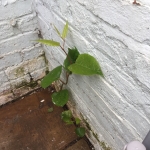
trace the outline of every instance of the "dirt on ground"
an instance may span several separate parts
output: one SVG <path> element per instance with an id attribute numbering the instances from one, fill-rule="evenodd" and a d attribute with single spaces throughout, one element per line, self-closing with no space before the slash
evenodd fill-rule
<path id="1" fill-rule="evenodd" d="M 85 136 L 83 139 L 79 139 L 75 133 L 75 125 L 67 125 L 61 120 L 60 113 L 65 110 L 52 104 L 51 99 L 51 88 L 45 90 L 41 89 L 32 93 L 24 97 L 22 97 L 18 100 L 5 105 L 0 107 L 0 150 L 91 150 L 92 148 Z M 54 111 L 48 114 L 48 108 L 53 107 Z"/>

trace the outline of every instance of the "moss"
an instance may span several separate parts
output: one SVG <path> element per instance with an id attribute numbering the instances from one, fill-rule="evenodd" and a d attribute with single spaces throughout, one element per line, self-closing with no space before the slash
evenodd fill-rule
<path id="1" fill-rule="evenodd" d="M 18 68 L 16 70 L 16 76 L 19 77 L 24 75 L 24 68 L 22 67 Z"/>
<path id="2" fill-rule="evenodd" d="M 33 81 L 28 83 L 27 82 L 27 86 L 33 88 L 37 86 L 38 85 L 37 81 Z"/>
<path id="3" fill-rule="evenodd" d="M 96 133 L 92 132 L 93 135 L 98 142 L 100 142 L 98 138 L 98 135 Z"/>
<path id="4" fill-rule="evenodd" d="M 92 130 L 88 122 L 86 121 L 88 120 L 83 119 L 84 122 L 88 130 Z"/>
<path id="5" fill-rule="evenodd" d="M 85 120 L 83 116 L 80 112 L 80 115 L 84 123 L 88 130 L 92 131 L 91 127 L 87 121 L 86 118 Z"/>
<path id="6" fill-rule="evenodd" d="M 16 89 L 22 87 L 26 85 L 28 83 L 25 81 L 23 81 L 18 85 L 19 84 L 15 85 L 15 87 Z"/>
<path id="7" fill-rule="evenodd" d="M 111 148 L 106 146 L 105 142 L 100 142 L 101 147 L 105 150 L 111 150 Z"/>
<path id="8" fill-rule="evenodd" d="M 43 54 L 38 57 L 43 57 L 46 65 L 46 69 L 45 74 L 48 74 L 49 72 L 48 63 L 48 59 L 47 61 L 46 57 L 44 52 Z"/>
<path id="9" fill-rule="evenodd" d="M 93 132 L 91 127 L 87 121 L 86 118 L 85 120 L 82 114 L 80 114 L 82 118 L 82 119 L 86 126 L 89 131 L 91 131 L 96 140 L 100 143 L 100 145 L 103 149 L 104 150 L 112 150 L 110 147 L 106 146 L 106 143 L 102 141 L 100 141 L 97 134 Z"/>
<path id="10" fill-rule="evenodd" d="M 33 81 L 29 82 L 25 81 L 22 81 L 22 83 L 18 85 L 15 86 L 16 89 L 22 87 L 29 87 L 33 88 L 37 86 L 38 85 L 37 81 Z"/>

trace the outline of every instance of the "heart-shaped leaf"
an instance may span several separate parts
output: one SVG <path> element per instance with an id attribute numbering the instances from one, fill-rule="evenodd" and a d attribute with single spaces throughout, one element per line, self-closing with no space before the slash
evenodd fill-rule
<path id="1" fill-rule="evenodd" d="M 69 98 L 69 94 L 68 90 L 64 89 L 66 90 L 62 90 L 58 92 L 53 93 L 52 96 L 52 102 L 56 105 L 62 107 L 67 103 Z"/>
<path id="2" fill-rule="evenodd" d="M 43 39 L 45 40 L 40 39 L 42 40 L 38 40 L 36 41 L 46 45 L 53 46 L 60 46 L 60 43 L 52 40 L 47 40 Z"/>
<path id="3" fill-rule="evenodd" d="M 83 127 L 79 127 L 75 129 L 75 133 L 80 137 L 83 137 L 85 134 L 85 128 Z"/>
<path id="4" fill-rule="evenodd" d="M 51 83 L 59 79 L 60 77 L 60 75 L 62 71 L 62 66 L 59 66 L 57 67 L 50 72 L 45 76 L 41 82 L 41 86 L 44 88 L 47 88 L 50 84 L 51 86 Z"/>
<path id="5" fill-rule="evenodd" d="M 86 75 L 92 75 L 97 74 L 103 76 L 103 74 L 99 64 L 96 59 L 92 56 L 88 54 L 80 54 L 77 59 L 75 63 L 69 66 L 68 68 L 71 72 L 75 74 Z"/>
<path id="6" fill-rule="evenodd" d="M 69 47 L 68 49 L 68 53 L 67 57 L 64 61 L 64 65 L 65 69 L 69 71 L 68 68 L 68 66 L 74 63 L 75 63 L 75 62 L 79 55 L 79 52 L 76 47 L 71 49 Z"/>

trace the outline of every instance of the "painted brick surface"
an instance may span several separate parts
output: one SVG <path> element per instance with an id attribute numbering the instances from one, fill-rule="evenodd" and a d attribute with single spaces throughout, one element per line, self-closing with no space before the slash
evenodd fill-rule
<path id="1" fill-rule="evenodd" d="M 9 20 L 11 20 L 17 17 L 25 16 L 26 15 L 33 13 L 32 9 L 31 5 L 32 7 L 32 1 L 28 0 L 27 1 L 21 0 L 1 0 L 0 2 L 0 6 L 1 14 L 6 14 L 4 15 L 0 15 L 0 21 L 7 20 L 11 19 Z"/>
<path id="2" fill-rule="evenodd" d="M 105 78 L 100 78 L 99 76 L 85 77 L 76 75 L 72 75 L 69 81 L 68 87 L 72 92 L 72 106 L 81 112 L 96 134 L 100 141 L 105 141 L 113 150 L 123 149 L 124 145 L 132 140 L 138 140 L 142 141 L 149 129 L 150 123 L 150 73 L 150 4 L 149 0 L 139 0 L 140 6 L 132 4 L 133 0 L 118 1 L 106 0 L 99 0 L 91 1 L 87 0 L 83 1 L 79 0 L 75 1 L 71 0 L 63 0 L 59 1 L 49 0 L 36 0 L 35 8 L 37 12 L 39 24 L 44 38 L 47 38 L 60 41 L 54 30 L 49 24 L 54 23 L 61 32 L 66 20 L 68 20 L 70 28 L 67 39 L 67 43 L 66 47 L 76 46 L 81 53 L 88 53 L 94 56 L 98 60 L 101 65 Z M 62 63 L 65 56 L 59 49 L 59 48 L 45 47 L 45 52 L 50 65 L 54 67 Z M 100 143 L 93 141 L 97 150 L 101 149 Z"/>
<path id="3" fill-rule="evenodd" d="M 40 44 L 33 41 L 38 39 L 38 30 L 37 17 L 35 12 L 32 7 L 32 0 L 0 0 L 0 57 L 0 105 L 10 101 L 34 89 L 33 85 L 29 84 L 31 82 L 35 82 L 40 79 L 45 75 L 46 67 L 45 58 L 44 54 L 43 49 Z"/>

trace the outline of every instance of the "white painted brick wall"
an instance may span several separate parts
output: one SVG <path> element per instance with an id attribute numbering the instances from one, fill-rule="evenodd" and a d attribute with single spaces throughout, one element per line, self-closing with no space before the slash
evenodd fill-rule
<path id="1" fill-rule="evenodd" d="M 59 40 L 50 24 L 53 23 L 57 26 L 59 30 L 62 30 L 66 20 L 68 20 L 70 29 L 67 39 L 67 46 L 76 46 L 81 53 L 88 53 L 94 56 L 100 63 L 106 79 L 103 79 L 98 76 L 86 77 L 84 76 L 72 75 L 69 81 L 68 87 L 72 92 L 72 103 L 77 110 L 83 114 L 91 126 L 93 130 L 97 135 L 100 141 L 105 141 L 112 149 L 121 150 L 126 143 L 136 139 L 142 141 L 149 129 L 150 125 L 150 46 L 150 4 L 149 0 L 139 0 L 140 6 L 132 4 L 134 0 L 93 0 L 76 1 L 72 0 L 63 0 L 59 1 L 55 0 L 36 0 L 35 3 L 36 3 L 35 7 L 38 14 L 39 22 L 44 38 Z M 54 67 L 62 63 L 65 56 L 59 49 L 59 48 L 45 47 L 46 55 L 50 65 Z M 100 149 L 100 146 L 95 143 L 95 148 Z"/>
<path id="2" fill-rule="evenodd" d="M 39 38 L 38 35 L 38 30 L 37 17 L 32 7 L 32 0 L 0 0 L 0 57 L 0 105 L 1 105 L 22 95 L 32 90 L 32 88 L 27 86 L 27 88 L 23 83 L 30 83 L 30 74 L 35 81 L 41 78 L 45 75 L 46 67 L 43 49 L 41 46 L 33 41 Z"/>

